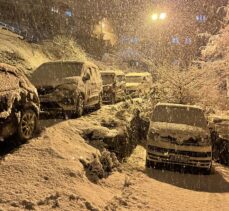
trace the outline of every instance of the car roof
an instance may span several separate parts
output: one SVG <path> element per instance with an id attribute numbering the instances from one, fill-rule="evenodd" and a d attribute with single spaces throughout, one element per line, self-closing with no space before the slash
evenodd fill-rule
<path id="1" fill-rule="evenodd" d="M 37 69 L 42 66 L 44 65 L 51 64 L 64 64 L 62 63 L 67 64 L 80 64 L 84 65 L 88 67 L 93 67 L 98 68 L 94 63 L 90 62 L 86 61 L 88 62 L 83 61 L 67 60 L 66 61 L 58 60 L 59 61 L 54 61 L 46 62 L 40 65 Z"/>
<path id="2" fill-rule="evenodd" d="M 130 72 L 132 73 L 127 73 L 126 75 L 127 77 L 134 76 L 150 76 L 152 75 L 148 72 Z"/>
<path id="3" fill-rule="evenodd" d="M 156 103 L 156 107 L 163 106 L 161 107 L 166 107 L 181 108 L 186 108 L 195 109 L 202 110 L 204 109 L 199 106 L 193 105 L 178 104 L 170 103 L 158 103 L 157 105 Z"/>

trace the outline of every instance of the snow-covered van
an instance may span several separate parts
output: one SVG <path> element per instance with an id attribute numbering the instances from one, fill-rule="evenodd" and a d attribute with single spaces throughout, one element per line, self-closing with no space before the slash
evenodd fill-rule
<path id="1" fill-rule="evenodd" d="M 12 66 L 5 64 L 0 63 L 0 142 L 12 135 L 16 134 L 19 139 L 23 141 L 27 140 L 33 137 L 37 124 L 39 116 L 40 109 L 39 108 L 39 101 L 37 91 L 22 71 Z"/>
<path id="2" fill-rule="evenodd" d="M 145 94 L 149 93 L 152 87 L 153 83 L 152 75 L 150 73 L 146 72 L 134 72 L 126 74 L 126 94 L 132 97 L 139 97 L 140 94 Z"/>
<path id="3" fill-rule="evenodd" d="M 146 166 L 149 167 L 158 163 L 176 164 L 184 166 L 190 166 L 205 169 L 206 172 L 210 173 L 211 168 L 212 164 L 212 145 L 209 131 L 207 121 L 205 117 L 204 112 L 200 107 L 187 105 L 173 104 L 166 104 L 160 103 L 155 106 L 155 108 L 151 117 L 150 128 L 148 133 L 147 142 L 147 151 Z"/>
<path id="4" fill-rule="evenodd" d="M 100 108 L 102 101 L 102 81 L 101 77 L 100 72 L 97 66 L 92 63 L 87 62 L 69 61 L 57 61 L 55 62 L 49 62 L 43 64 L 35 70 L 31 77 L 31 81 L 37 88 L 40 99 L 41 106 L 41 110 L 45 113 L 54 113 L 58 112 L 66 114 L 71 116 L 73 115 L 80 116 L 84 113 L 85 108 L 92 107 Z"/>

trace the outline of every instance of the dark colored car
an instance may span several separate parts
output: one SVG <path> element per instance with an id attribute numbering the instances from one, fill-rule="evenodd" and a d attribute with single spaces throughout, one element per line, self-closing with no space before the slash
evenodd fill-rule
<path id="1" fill-rule="evenodd" d="M 15 134 L 19 137 L 19 139 L 24 141 L 32 138 L 36 130 L 38 120 L 39 116 L 39 101 L 37 91 L 33 85 L 30 82 L 22 71 L 12 66 L 5 64 L 0 63 L 0 117 L 0 139 L 3 140 L 8 137 Z"/>
<path id="2" fill-rule="evenodd" d="M 115 103 L 124 99 L 125 95 L 126 84 L 125 79 L 125 74 L 121 71 L 109 70 L 107 71 L 101 71 L 101 73 L 103 84 L 103 102 L 115 104 Z"/>
<path id="3" fill-rule="evenodd" d="M 229 117 L 227 116 L 223 116 L 211 115 L 213 116 L 209 116 L 208 121 L 209 119 L 209 127 L 211 132 L 211 136 L 213 145 L 213 158 L 214 160 L 226 165 L 229 165 Z"/>

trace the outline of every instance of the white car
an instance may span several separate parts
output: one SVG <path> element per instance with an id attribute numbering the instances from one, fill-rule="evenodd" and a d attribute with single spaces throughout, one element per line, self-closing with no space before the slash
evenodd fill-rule
<path id="1" fill-rule="evenodd" d="M 149 167 L 158 163 L 176 164 L 184 166 L 190 166 L 205 169 L 207 173 L 210 173 L 212 164 L 212 145 L 209 131 L 207 121 L 204 115 L 204 111 L 200 108 L 196 106 L 183 105 L 175 104 L 164 104 L 160 103 L 156 105 L 151 118 L 150 128 L 148 133 L 147 142 L 147 151 L 146 166 Z"/>

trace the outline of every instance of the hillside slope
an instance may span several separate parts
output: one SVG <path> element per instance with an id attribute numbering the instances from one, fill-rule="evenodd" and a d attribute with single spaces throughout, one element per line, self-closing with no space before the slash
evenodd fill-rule
<path id="1" fill-rule="evenodd" d="M 87 56 L 75 42 L 70 38 L 63 37 L 59 36 L 51 40 L 44 41 L 43 43 L 37 44 L 32 44 L 22 40 L 20 36 L 11 32 L 1 29 L 0 30 L 0 62 L 9 64 L 25 69 L 26 72 L 33 70 L 41 64 L 48 61 L 55 60 L 76 60 L 78 59 L 82 61 L 87 60 Z"/>

